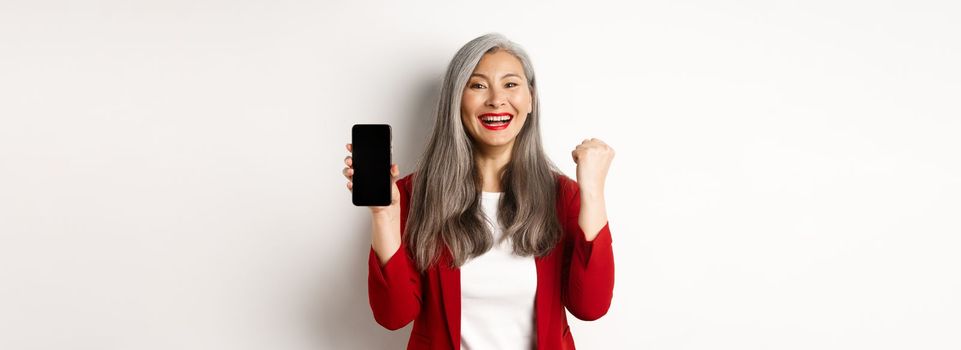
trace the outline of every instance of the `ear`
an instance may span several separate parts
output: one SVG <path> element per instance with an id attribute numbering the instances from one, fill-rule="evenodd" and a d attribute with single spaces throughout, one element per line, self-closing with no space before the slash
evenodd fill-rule
<path id="1" fill-rule="evenodd" d="M 528 105 L 529 114 L 533 112 L 533 109 L 534 99 L 536 95 L 535 89 L 533 85 L 533 81 L 529 82 L 529 87 L 530 101 Z"/>
<path id="2" fill-rule="evenodd" d="M 533 111 L 534 94 L 533 91 L 530 91 L 530 102 L 529 102 L 527 107 L 528 111 L 528 115 L 530 115 Z"/>

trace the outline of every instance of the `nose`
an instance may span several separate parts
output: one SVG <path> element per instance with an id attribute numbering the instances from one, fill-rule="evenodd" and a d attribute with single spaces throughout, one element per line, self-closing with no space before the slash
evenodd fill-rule
<path id="1" fill-rule="evenodd" d="M 497 88 L 491 88 L 488 97 L 486 105 L 490 107 L 497 108 L 506 104 L 506 96 L 505 92 L 501 89 Z"/>

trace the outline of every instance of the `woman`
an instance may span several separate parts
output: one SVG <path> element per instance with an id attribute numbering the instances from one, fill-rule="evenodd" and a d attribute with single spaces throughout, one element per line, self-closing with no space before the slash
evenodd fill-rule
<path id="1" fill-rule="evenodd" d="M 393 197 L 390 207 L 372 207 L 372 246 L 369 257 L 369 298 L 375 321 L 393 331 L 414 321 L 407 349 L 575 349 L 564 310 L 585 321 L 603 317 L 610 305 L 614 281 L 614 265 L 603 191 L 606 176 L 614 151 L 598 139 L 586 139 L 571 152 L 577 167 L 576 182 L 560 173 L 543 152 L 540 134 L 540 115 L 533 68 L 523 49 L 499 34 L 489 34 L 474 39 L 459 50 L 447 68 L 432 134 L 415 172 L 398 180 L 398 165 L 392 164 Z M 350 181 L 353 171 L 349 155 L 343 173 Z"/>

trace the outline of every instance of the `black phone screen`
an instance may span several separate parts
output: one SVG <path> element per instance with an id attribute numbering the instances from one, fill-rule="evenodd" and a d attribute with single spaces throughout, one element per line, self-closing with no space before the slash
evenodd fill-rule
<path id="1" fill-rule="evenodd" d="M 391 129 L 389 124 L 357 124 L 352 127 L 352 166 L 354 170 L 352 177 L 352 201 L 355 206 L 388 206 L 391 202 L 391 178 L 390 174 L 391 158 Z"/>

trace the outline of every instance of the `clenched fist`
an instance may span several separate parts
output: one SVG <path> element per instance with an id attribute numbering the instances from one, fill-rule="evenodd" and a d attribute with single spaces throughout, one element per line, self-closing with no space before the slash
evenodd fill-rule
<path id="1" fill-rule="evenodd" d="M 576 170 L 576 180 L 582 193 L 597 194 L 603 194 L 605 180 L 612 160 L 614 156 L 614 150 L 602 141 L 595 138 L 586 139 L 572 151 L 572 156 L 574 161 L 577 165 Z"/>

